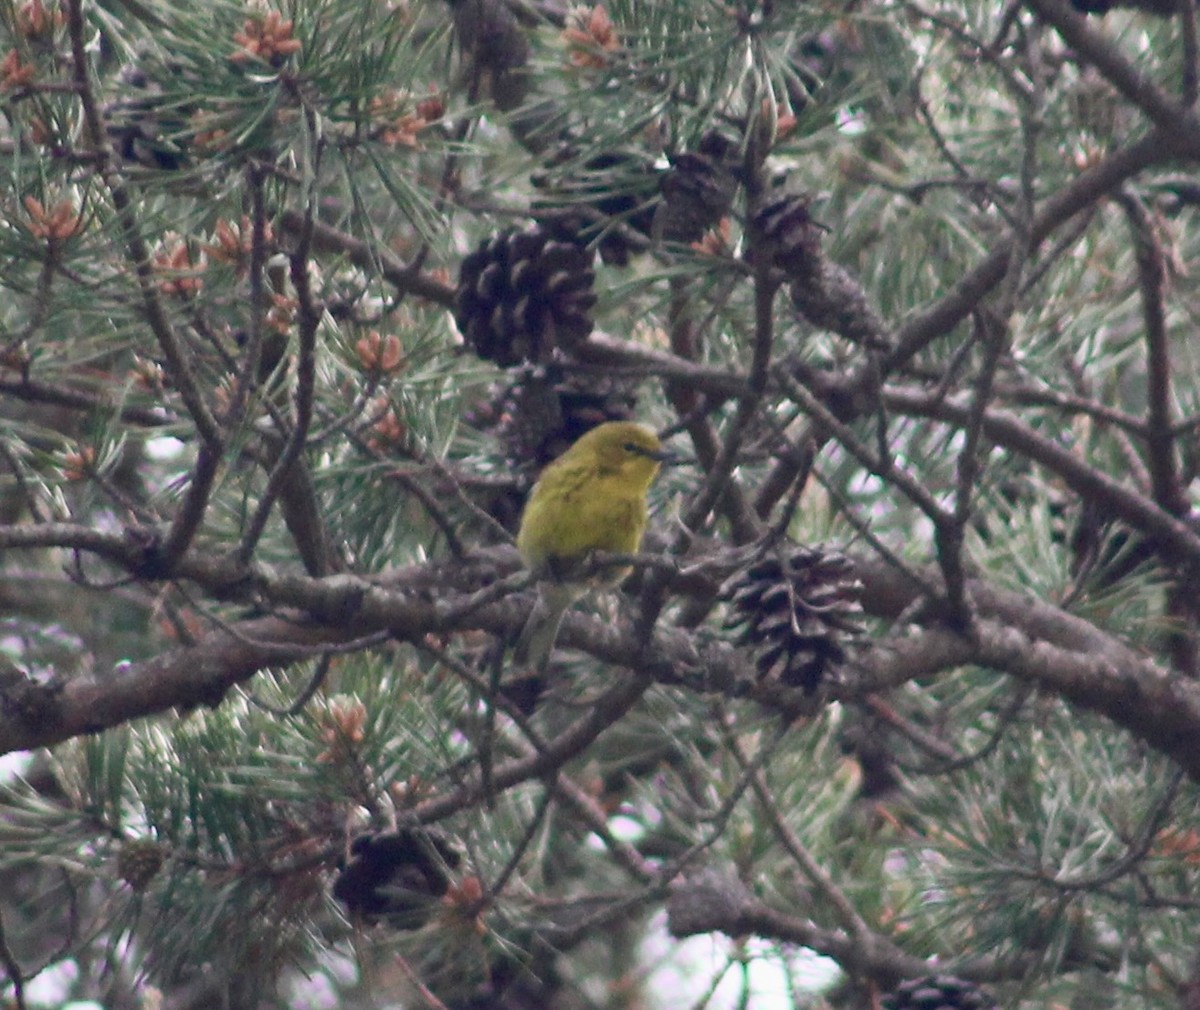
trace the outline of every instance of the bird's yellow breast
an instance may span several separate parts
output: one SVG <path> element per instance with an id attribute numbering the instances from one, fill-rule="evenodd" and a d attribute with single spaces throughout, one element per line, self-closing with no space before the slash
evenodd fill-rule
<path id="1" fill-rule="evenodd" d="M 653 431 L 633 422 L 608 422 L 589 431 L 546 468 L 533 489 L 522 518 L 517 545 L 528 567 L 550 571 L 561 580 L 572 566 L 592 552 L 634 553 L 639 547 L 647 522 L 646 495 L 665 455 Z"/>
<path id="2" fill-rule="evenodd" d="M 577 472 L 556 471 L 537 483 L 526 508 L 517 543 L 526 564 L 535 569 L 558 562 L 567 563 L 580 560 L 591 551 L 633 553 L 639 548 L 647 521 L 646 482 L 632 480 L 621 471 L 606 473 L 588 467 Z"/>

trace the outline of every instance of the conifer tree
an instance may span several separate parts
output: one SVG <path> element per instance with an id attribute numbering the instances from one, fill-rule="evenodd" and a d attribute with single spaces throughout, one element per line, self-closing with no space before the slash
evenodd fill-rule
<path id="1" fill-rule="evenodd" d="M 83 999 L 108 1008 L 305 1006 L 571 1010 L 589 1007 L 1200 1008 L 1200 524 L 1197 507 L 1200 365 L 1196 353 L 1200 52 L 1194 0 L 861 0 L 609 0 L 588 8 L 551 0 L 5 0 L 0 12 L 0 753 L 11 755 L 0 783 L 0 1001 L 23 1010 Z M 548 670 L 519 669 L 510 651 L 537 593 L 512 544 L 523 503 L 543 466 L 599 422 L 635 418 L 659 431 L 678 459 L 653 486 L 650 530 L 638 556 L 585 562 L 633 569 L 619 590 L 592 593 L 567 614 Z"/>

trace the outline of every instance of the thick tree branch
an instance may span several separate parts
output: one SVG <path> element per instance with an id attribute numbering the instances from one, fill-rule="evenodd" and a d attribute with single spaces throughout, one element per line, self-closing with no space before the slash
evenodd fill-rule
<path id="1" fill-rule="evenodd" d="M 920 977 L 930 972 L 929 961 L 908 954 L 880 933 L 854 934 L 848 931 L 823 927 L 803 915 L 803 910 L 781 911 L 754 897 L 744 883 L 713 866 L 674 883 L 668 902 L 668 926 L 674 936 L 686 936 L 719 931 L 734 937 L 754 935 L 809 948 L 834 959 L 848 972 L 889 987 L 905 978 Z M 983 957 L 950 962 L 939 966 L 949 972 L 979 981 L 994 981 L 1020 976 L 1023 967 L 1017 962 Z"/>
<path id="2" fill-rule="evenodd" d="M 30 403 L 43 404 L 103 415 L 110 415 L 127 424 L 149 428 L 158 428 L 178 424 L 180 418 L 162 407 L 142 407 L 134 405 L 122 405 L 104 392 L 103 388 L 83 389 L 46 382 L 23 375 L 20 379 L 0 379 L 0 395 L 16 398 Z"/>
<path id="3" fill-rule="evenodd" d="M 213 632 L 195 646 L 170 651 L 147 661 L 120 666 L 98 676 L 80 676 L 44 684 L 31 681 L 0 685 L 0 754 L 46 745 L 115 727 L 131 720 L 173 709 L 186 709 L 202 705 L 216 706 L 231 687 L 267 667 L 284 665 L 309 657 L 327 635 L 317 627 L 270 618 L 241 623 L 236 635 L 226 631 Z"/>
<path id="4" fill-rule="evenodd" d="M 1109 515 L 1122 520 L 1152 538 L 1166 562 L 1175 564 L 1200 565 L 1200 535 L 1187 524 L 1164 510 L 1151 500 L 1091 466 L 1081 457 L 1040 434 L 1015 415 L 1003 410 L 993 409 L 986 413 L 983 424 L 985 434 L 997 444 L 1023 455 L 1057 475 L 1074 491 Z M 957 400 L 941 399 L 927 392 L 889 386 L 884 392 L 884 400 L 890 408 L 903 413 L 934 418 L 959 426 L 969 422 L 968 408 Z"/>
<path id="5" fill-rule="evenodd" d="M 1132 192 L 1122 189 L 1114 195 L 1129 223 L 1138 271 L 1147 349 L 1147 402 L 1146 435 L 1148 465 L 1155 503 L 1168 512 L 1177 516 L 1187 510 L 1187 500 L 1181 488 L 1175 460 L 1172 409 L 1172 372 L 1166 317 L 1167 270 L 1163 251 L 1147 208 Z"/>
<path id="6" fill-rule="evenodd" d="M 1031 636 L 1024 627 L 981 618 L 974 625 L 972 639 L 942 628 L 929 628 L 879 643 L 863 659 L 861 670 L 866 682 L 881 688 L 963 666 L 974 665 L 1009 674 L 1038 688 L 1058 695 L 1080 707 L 1104 715 L 1179 764 L 1193 780 L 1200 781 L 1200 756 L 1194 744 L 1200 733 L 1200 684 L 1190 679 L 1172 675 L 1135 656 L 1117 642 L 1108 653 L 1079 653 Z"/>
<path id="7" fill-rule="evenodd" d="M 1028 0 L 1029 7 L 1054 27 L 1068 44 L 1073 47 L 1082 59 L 1093 64 L 1112 85 L 1143 112 L 1159 129 L 1177 135 L 1196 134 L 1200 127 L 1187 108 L 1161 89 L 1128 61 L 1112 43 L 1064 0 Z"/>
<path id="8" fill-rule="evenodd" d="M 1200 752 L 1194 744 L 1200 733 L 1200 682 L 1164 670 L 1125 644 L 1086 621 L 1049 604 L 975 579 L 968 582 L 969 600 L 977 619 L 969 636 L 936 626 L 902 629 L 877 643 L 862 656 L 858 679 L 846 693 L 855 696 L 963 666 L 975 665 L 1003 672 L 1090 711 L 1099 712 L 1177 762 L 1193 780 L 1200 781 Z M 910 581 L 879 562 L 866 559 L 858 567 L 866 587 L 864 608 L 881 616 L 898 618 L 917 600 Z"/>
<path id="9" fill-rule="evenodd" d="M 1086 209 L 1134 174 L 1154 164 L 1166 161 L 1180 153 L 1180 141 L 1174 136 L 1156 132 L 1136 141 L 1083 172 L 1072 182 L 1046 199 L 1034 217 L 1031 228 L 1030 240 L 1035 246 L 1076 214 Z M 881 364 L 886 375 L 908 362 L 925 346 L 948 333 L 977 307 L 985 295 L 1001 281 L 1009 263 L 1012 237 L 999 240 L 982 260 L 964 274 L 947 295 L 910 317 L 896 331 L 893 350 Z"/>
<path id="10" fill-rule="evenodd" d="M 406 264 L 385 246 L 366 242 L 330 226 L 316 221 L 308 222 L 308 216 L 300 211 L 286 210 L 280 217 L 281 231 L 296 236 L 305 235 L 311 226 L 311 247 L 314 252 L 342 254 L 363 270 L 377 274 L 394 286 L 398 292 L 412 294 L 448 309 L 453 308 L 455 303 L 455 287 L 440 281 Z"/>
<path id="11" fill-rule="evenodd" d="M 462 608 L 463 598 L 518 568 L 514 550 L 505 547 L 450 563 L 409 566 L 370 580 L 344 575 L 320 579 L 274 573 L 261 566 L 239 566 L 227 559 L 182 558 L 177 573 L 216 593 L 240 595 L 294 614 L 294 619 L 268 618 L 213 632 L 198 644 L 94 679 L 10 688 L 0 700 L 0 752 L 49 744 L 173 707 L 217 703 L 227 689 L 263 668 L 312 656 L 314 647 L 339 645 L 385 629 L 402 640 L 473 628 L 507 636 L 518 626 L 526 611 L 502 596 L 480 607 Z M 968 602 L 981 623 L 967 635 L 935 627 L 883 639 L 862 656 L 857 675 L 833 693 L 846 701 L 918 677 L 972 664 L 1007 673 L 1105 716 L 1176 760 L 1192 777 L 1200 781 L 1200 753 L 1193 745 L 1200 731 L 1200 683 L 1169 675 L 1110 635 L 1057 608 L 975 579 L 967 581 Z M 494 789 L 556 767 L 554 755 L 584 747 L 604 728 L 604 718 L 627 708 L 655 680 L 692 690 L 728 692 L 748 677 L 748 662 L 721 640 L 698 642 L 682 629 L 659 628 L 647 646 L 628 627 L 571 614 L 564 623 L 559 641 L 613 665 L 639 672 L 613 689 L 612 696 L 555 748 L 494 771 Z M 0 546 L 52 546 L 50 536 L 134 568 L 139 556 L 135 540 L 67 525 L 46 527 L 0 527 Z M 913 583 L 879 561 L 864 558 L 859 566 L 869 612 L 898 618 L 915 600 Z M 442 797 L 422 817 L 444 816 L 444 807 L 479 797 L 480 783 L 466 784 L 450 799 Z M 795 702 L 781 695 L 774 700 L 788 712 Z M 754 696 L 773 704 L 769 690 Z"/>

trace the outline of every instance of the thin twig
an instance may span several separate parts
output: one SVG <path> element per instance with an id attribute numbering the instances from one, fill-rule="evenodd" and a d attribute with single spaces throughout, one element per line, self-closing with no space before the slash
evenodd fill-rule
<path id="1" fill-rule="evenodd" d="M 332 665 L 332 657 L 327 653 L 319 658 L 313 675 L 300 693 L 292 703 L 282 708 L 274 706 L 262 700 L 252 691 L 247 691 L 247 696 L 252 704 L 274 716 L 282 718 L 292 717 L 299 714 L 320 688 L 324 681 Z M 380 636 L 384 642 L 389 637 L 386 633 Z"/>
<path id="2" fill-rule="evenodd" d="M 890 458 L 881 458 L 861 441 L 849 426 L 840 422 L 821 401 L 792 376 L 778 369 L 776 374 L 789 396 L 805 410 L 818 426 L 824 429 L 871 473 L 893 484 L 939 527 L 951 519 L 918 480 L 896 466 Z"/>
<path id="3" fill-rule="evenodd" d="M 274 465 L 254 513 L 246 525 L 236 556 L 243 564 L 249 561 L 266 526 L 272 507 L 288 480 L 290 470 L 300 459 L 313 419 L 316 373 L 316 335 L 322 317 L 312 290 L 310 274 L 310 256 L 316 201 L 315 190 L 306 194 L 305 228 L 300 229 L 296 248 L 290 256 L 290 275 L 298 305 L 298 348 L 294 397 L 294 418 L 287 440 Z M 314 145 L 312 176 L 317 178 L 323 143 L 318 139 Z M 306 108 L 306 122 L 309 130 L 315 137 L 319 135 L 314 113 Z M 265 227 L 265 222 L 255 221 L 255 230 Z"/>
<path id="4" fill-rule="evenodd" d="M 20 966 L 8 945 L 4 930 L 2 917 L 0 917 L 0 962 L 4 967 L 13 989 L 13 999 L 16 1010 L 27 1010 L 24 994 L 24 979 Z"/>
<path id="5" fill-rule="evenodd" d="M 302 234 L 311 229 L 311 247 L 314 252 L 331 252 L 343 254 L 357 266 L 373 274 L 377 274 L 394 286 L 399 291 L 409 293 L 451 310 L 455 303 L 455 287 L 413 269 L 384 246 L 365 242 L 320 222 L 310 221 L 307 215 L 288 209 L 280 215 L 279 223 L 284 232 Z"/>
<path id="6" fill-rule="evenodd" d="M 540 798 L 534 814 L 509 859 L 495 880 L 486 890 L 487 899 L 492 900 L 501 893 L 512 875 L 516 870 L 537 833 L 551 805 L 553 794 L 548 788 Z"/>
<path id="7" fill-rule="evenodd" d="M 993 753 L 1022 712 L 1032 690 L 1028 685 L 1020 685 L 1013 696 L 997 716 L 997 723 L 986 741 L 975 750 L 966 754 L 959 754 L 937 737 L 899 715 L 876 696 L 869 697 L 866 702 L 868 708 L 877 716 L 898 730 L 916 746 L 935 758 L 936 763 L 921 766 L 903 763 L 904 770 L 917 775 L 942 775 L 965 768 L 977 763 Z"/>
<path id="8" fill-rule="evenodd" d="M 557 799 L 584 823 L 588 830 L 598 837 L 619 865 L 637 881 L 643 884 L 652 884 L 659 880 L 658 868 L 633 845 L 616 837 L 612 832 L 608 816 L 594 798 L 565 773 L 561 771 L 549 782 Z"/>
<path id="9" fill-rule="evenodd" d="M 465 683 L 481 697 L 487 697 L 491 688 L 490 683 L 468 666 L 446 650 L 435 647 L 427 642 L 414 643 L 414 648 L 430 656 L 444 666 Z M 518 706 L 499 691 L 495 691 L 491 697 L 491 704 L 503 712 L 513 723 L 525 738 L 529 746 L 526 756 L 534 756 L 545 752 L 546 744 Z"/>
<path id="10" fill-rule="evenodd" d="M 536 575 L 525 569 L 521 569 L 507 577 L 493 581 L 483 588 L 448 605 L 439 605 L 437 611 L 439 621 L 452 622 L 459 621 L 482 608 L 505 597 L 528 588 L 536 581 Z"/>
<path id="11" fill-rule="evenodd" d="M 215 456 L 220 454 L 222 442 L 220 429 L 203 399 L 188 357 L 163 305 L 149 250 L 138 226 L 136 211 L 138 205 L 113 167 L 113 152 L 107 141 L 103 119 L 88 72 L 88 39 L 82 0 L 70 0 L 67 4 L 67 24 L 71 50 L 73 80 L 83 113 L 85 135 L 94 153 L 98 170 L 109 192 L 125 240 L 127 255 L 134 269 L 146 318 L 168 362 L 174 387 L 179 393 L 204 443 Z"/>
<path id="12" fill-rule="evenodd" d="M 158 551 L 156 570 L 169 573 L 189 548 L 203 521 L 220 467 L 222 449 L 205 440 L 198 448 L 195 464 L 188 478 L 188 487 L 181 504 Z"/>
<path id="13" fill-rule="evenodd" d="M 1177 13 L 1180 20 L 1180 35 L 1182 43 L 1182 62 L 1180 82 L 1180 92 L 1182 103 L 1190 109 L 1195 106 L 1200 88 L 1200 44 L 1198 44 L 1196 8 L 1195 0 L 1184 0 L 1178 7 Z"/>
<path id="14" fill-rule="evenodd" d="M 492 777 L 492 788 L 502 790 L 533 778 L 544 778 L 548 773 L 557 771 L 586 748 L 599 736 L 628 712 L 654 683 L 646 673 L 636 673 L 621 679 L 596 699 L 588 711 L 546 744 L 540 752 L 516 758 L 496 767 Z M 475 805 L 483 798 L 482 784 L 478 780 L 465 782 L 455 790 L 428 799 L 419 804 L 414 811 L 421 824 L 437 821 Z"/>
<path id="15" fill-rule="evenodd" d="M 963 538 L 972 514 L 977 482 L 983 469 L 981 448 L 984 415 L 993 397 L 997 371 L 1009 345 L 1008 320 L 1015 309 L 1022 277 L 1033 250 L 1032 230 L 1035 211 L 1042 94 L 1039 56 L 1026 50 L 1028 81 L 1024 81 L 1009 71 L 1003 75 L 1020 110 L 1022 147 L 1020 200 L 1011 219 L 1013 236 L 1003 278 L 998 287 L 995 314 L 984 307 L 974 313 L 983 359 L 971 388 L 962 449 L 957 458 L 952 522 L 937 527 L 938 553 L 946 588 L 945 596 L 950 618 L 965 628 L 971 620 L 962 555 Z"/>
<path id="16" fill-rule="evenodd" d="M 1107 81 L 1130 102 L 1136 106 L 1160 129 L 1174 133 L 1184 130 L 1194 130 L 1186 109 L 1133 64 L 1112 42 L 1064 0 L 1028 0 L 1028 5 L 1041 17 L 1052 25 L 1083 61 L 1093 64 Z"/>
<path id="17" fill-rule="evenodd" d="M 202 440 L 188 494 L 158 553 L 159 566 L 168 571 L 186 550 L 199 527 L 223 449 L 223 442 L 219 427 L 201 396 L 190 362 L 162 304 L 149 251 L 138 227 L 135 201 L 112 166 L 113 153 L 107 142 L 103 121 L 89 75 L 82 0 L 70 0 L 67 6 L 67 21 L 72 55 L 73 75 L 83 113 L 87 137 L 96 154 L 98 169 L 112 198 L 138 284 L 146 317 L 170 366 L 172 382 L 180 394 Z"/>
<path id="18" fill-rule="evenodd" d="M 820 467 L 814 467 L 812 472 L 814 477 L 822 486 L 842 516 L 853 528 L 856 532 L 886 563 L 904 576 L 924 598 L 931 600 L 936 598 L 937 590 L 931 582 L 923 577 L 909 565 L 885 543 L 876 536 L 867 523 L 860 519 L 843 493 L 840 484 L 831 481 Z"/>
<path id="19" fill-rule="evenodd" d="M 1175 768 L 1167 785 L 1151 806 L 1127 845 L 1126 851 L 1103 870 L 1097 873 L 1070 877 L 1029 870 L 1023 866 L 1017 872 L 1018 876 L 1048 884 L 1058 890 L 1091 892 L 1136 870 L 1152 849 L 1166 823 L 1185 776 L 1183 768 Z"/>
<path id="20" fill-rule="evenodd" d="M 1141 419 L 1102 402 L 1091 399 L 1084 395 L 1064 393 L 1056 390 L 1005 382 L 996 382 L 995 389 L 997 397 L 1020 406 L 1051 406 L 1069 414 L 1079 414 L 1118 428 L 1139 439 L 1146 437 L 1146 425 Z M 1181 434 L 1180 425 L 1175 425 L 1172 430 L 1173 435 Z M 1195 425 L 1200 425 L 1200 415 L 1192 420 Z"/>
<path id="21" fill-rule="evenodd" d="M 287 648 L 289 660 L 293 661 L 304 658 L 320 658 L 357 652 L 383 644 L 392 638 L 391 634 L 386 629 L 340 642 L 315 645 L 302 645 L 290 642 Z M 279 642 L 257 639 L 244 633 L 234 624 L 221 618 L 208 610 L 197 600 L 189 598 L 189 593 L 183 584 L 174 587 L 193 608 L 200 617 L 227 636 L 244 645 L 257 649 L 269 650 L 279 647 Z"/>
<path id="22" fill-rule="evenodd" d="M 985 295 L 1001 282 L 1006 273 L 1014 235 L 996 241 L 982 260 L 966 272 L 946 295 L 902 323 L 896 331 L 894 348 L 886 354 L 881 366 L 884 376 L 889 375 L 911 360 L 933 341 L 946 335 L 975 309 Z M 1101 197 L 1143 169 L 1174 157 L 1178 139 L 1153 131 L 1081 173 L 1072 182 L 1044 201 L 1032 223 L 1029 240 L 1036 245 L 1076 214 L 1087 210 Z"/>
<path id="23" fill-rule="evenodd" d="M 760 768 L 754 768 L 752 763 L 745 755 L 731 727 L 731 718 L 719 703 L 717 709 L 717 722 L 725 745 L 740 767 L 750 775 L 750 785 L 780 842 L 804 875 L 834 910 L 840 921 L 856 940 L 865 943 L 874 933 L 849 899 L 795 834 L 784 818 Z"/>
<path id="24" fill-rule="evenodd" d="M 734 527 L 740 539 L 749 540 L 760 532 L 760 524 L 733 475 L 749 425 L 758 411 L 768 383 L 771 358 L 775 335 L 773 305 L 779 282 L 767 257 L 760 256 L 754 272 L 755 328 L 751 363 L 746 392 L 738 397 L 736 412 L 716 456 L 709 467 L 705 483 L 693 497 L 681 519 L 680 529 L 670 550 L 673 555 L 685 551 L 694 533 L 699 530 L 711 511 L 726 493 L 736 495 Z M 635 635 L 639 641 L 647 641 L 665 603 L 665 584 L 659 576 L 650 576 L 642 593 L 639 612 L 635 624 Z"/>
<path id="25" fill-rule="evenodd" d="M 89 481 L 99 487 L 101 491 L 140 522 L 148 526 L 154 525 L 161 521 L 161 517 L 143 504 L 135 499 L 97 469 L 91 468 L 88 474 Z"/>
<path id="26" fill-rule="evenodd" d="M 0 379 L 0 394 L 33 403 L 41 403 L 87 413 L 106 413 L 114 419 L 124 423 L 152 429 L 179 425 L 180 418 L 161 406 L 143 407 L 126 405 L 118 406 L 103 392 L 96 392 L 48 383 L 28 376 L 15 380 L 4 378 Z"/>
<path id="27" fill-rule="evenodd" d="M 1161 554 L 1173 564 L 1184 562 L 1200 564 L 1200 536 L 1188 525 L 1162 509 L 1151 499 L 1122 485 L 1117 479 L 1089 465 L 1076 454 L 1036 431 L 1016 415 L 997 409 L 989 409 L 984 416 L 984 430 L 988 438 L 1007 449 L 1020 453 L 1058 476 L 1073 490 L 1113 516 L 1150 535 Z M 925 392 L 899 387 L 885 387 L 884 396 L 893 408 L 906 414 L 931 417 L 956 426 L 964 423 L 967 415 L 966 407 L 954 399 L 938 404 L 932 403 Z"/>
<path id="28" fill-rule="evenodd" d="M 441 532 L 446 542 L 446 548 L 453 557 L 463 557 L 467 550 L 450 518 L 440 504 L 435 494 L 403 470 L 393 469 L 386 474 L 389 478 L 397 481 L 417 500 Z"/>
<path id="29" fill-rule="evenodd" d="M 1187 509 L 1187 502 L 1180 481 L 1175 457 L 1172 412 L 1172 371 L 1165 308 L 1167 277 L 1165 257 L 1149 213 L 1137 196 L 1125 188 L 1114 193 L 1114 200 L 1122 209 L 1129 224 L 1138 272 L 1147 350 L 1147 410 L 1145 430 L 1149 470 L 1154 500 L 1166 511 L 1178 515 Z"/>
<path id="30" fill-rule="evenodd" d="M 1048 251 L 1039 254 L 1037 264 L 1026 272 L 1019 294 L 1026 297 L 1038 286 L 1060 259 L 1069 254 L 1078 242 L 1088 231 L 1096 217 L 1097 207 L 1094 205 L 1079 214 L 1071 221 Z"/>
<path id="31" fill-rule="evenodd" d="M 403 956 L 396 954 L 395 962 L 409 982 L 416 990 L 419 995 L 426 1003 L 431 1010 L 449 1010 L 446 1004 L 439 999 L 425 984 Z"/>
<path id="32" fill-rule="evenodd" d="M 254 164 L 245 169 L 251 204 L 251 247 L 248 279 L 250 287 L 248 336 L 244 350 L 244 357 L 235 382 L 224 421 L 231 430 L 240 426 L 251 391 L 256 388 L 264 338 L 264 321 L 266 314 L 266 299 L 263 278 L 266 266 L 266 214 L 263 173 Z"/>
<path id="33" fill-rule="evenodd" d="M 722 455 L 722 445 L 715 426 L 708 416 L 716 407 L 719 401 L 704 402 L 701 388 L 690 381 L 667 381 L 664 385 L 665 393 L 691 439 L 696 455 L 708 476 L 705 486 L 708 490 L 704 514 L 714 506 L 721 506 L 739 539 L 752 539 L 755 524 L 741 486 L 729 479 L 733 468 L 721 462 L 730 458 Z M 700 329 L 692 317 L 692 300 L 689 296 L 690 286 L 683 277 L 672 277 L 669 322 L 671 348 L 679 361 L 691 362 L 702 358 Z M 682 531 L 694 530 L 695 526 L 685 518 L 682 523 Z M 751 392 L 748 382 L 741 393 L 748 396 Z M 681 550 L 686 537 L 686 531 L 679 539 Z M 690 511 L 695 512 L 700 504 L 698 500 Z"/>
<path id="34" fill-rule="evenodd" d="M 0 460 L 6 464 L 14 482 L 19 496 L 25 503 L 31 517 L 35 522 L 40 524 L 52 521 L 52 517 L 42 510 L 41 504 L 25 479 L 23 465 L 5 438 L 0 438 Z"/>

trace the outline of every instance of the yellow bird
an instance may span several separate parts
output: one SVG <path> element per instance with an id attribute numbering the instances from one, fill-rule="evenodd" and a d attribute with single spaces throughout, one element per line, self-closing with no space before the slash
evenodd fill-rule
<path id="1" fill-rule="evenodd" d="M 527 566 L 546 579 L 539 585 L 539 597 L 517 641 L 513 657 L 518 664 L 546 667 L 564 612 L 593 586 L 618 583 L 629 573 L 626 567 L 586 581 L 570 578 L 592 552 L 634 553 L 639 549 L 647 520 L 647 491 L 667 456 L 657 436 L 648 427 L 632 422 L 608 422 L 590 430 L 545 468 L 534 487 L 522 517 L 516 544 Z"/>

